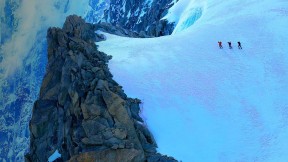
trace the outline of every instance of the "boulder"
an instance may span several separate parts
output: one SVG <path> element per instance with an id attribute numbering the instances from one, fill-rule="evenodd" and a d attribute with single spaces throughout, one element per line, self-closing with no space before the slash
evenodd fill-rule
<path id="1" fill-rule="evenodd" d="M 81 141 L 86 145 L 103 145 L 103 140 L 101 135 L 92 135 L 94 136 L 90 136 L 89 138 L 87 137 L 83 138 Z"/>
<path id="2" fill-rule="evenodd" d="M 82 127 L 83 127 L 85 132 L 88 137 L 90 137 L 94 135 L 96 135 L 104 130 L 109 127 L 108 122 L 103 118 L 97 118 L 99 119 L 91 120 L 86 120 L 82 122 Z"/>
<path id="3" fill-rule="evenodd" d="M 120 128 L 117 128 L 112 131 L 115 137 L 122 140 L 126 138 L 127 136 L 127 131 L 126 131 L 124 127 L 124 129 Z"/>
<path id="4" fill-rule="evenodd" d="M 108 86 L 108 82 L 104 80 L 100 79 L 101 80 L 98 80 L 96 87 L 97 90 L 109 90 Z"/>

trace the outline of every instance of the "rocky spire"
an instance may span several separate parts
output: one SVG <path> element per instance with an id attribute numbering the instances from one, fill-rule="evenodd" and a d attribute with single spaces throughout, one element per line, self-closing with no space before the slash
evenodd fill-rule
<path id="1" fill-rule="evenodd" d="M 47 35 L 48 47 L 48 64 L 46 73 L 41 87 L 39 99 L 34 103 L 32 118 L 29 125 L 31 137 L 30 146 L 30 151 L 25 157 L 26 162 L 45 162 L 57 149 L 62 156 L 57 161 L 65 161 L 76 162 L 80 161 L 127 162 L 133 161 L 137 162 L 146 161 L 150 162 L 159 161 L 176 161 L 173 158 L 161 155 L 156 152 L 156 142 L 139 115 L 141 101 L 137 99 L 128 98 L 119 84 L 113 80 L 107 64 L 111 57 L 102 52 L 98 51 L 94 42 L 97 38 L 94 33 L 95 29 L 93 25 L 87 23 L 80 17 L 74 15 L 68 17 L 62 29 L 58 28 L 50 28 Z"/>

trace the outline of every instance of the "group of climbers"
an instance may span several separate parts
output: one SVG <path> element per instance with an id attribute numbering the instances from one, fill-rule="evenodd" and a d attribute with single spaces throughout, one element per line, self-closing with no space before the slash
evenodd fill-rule
<path id="1" fill-rule="evenodd" d="M 222 42 L 220 41 L 218 41 L 219 48 L 222 49 L 223 49 Z M 230 40 L 229 42 L 227 42 L 230 50 L 231 48 L 232 50 L 232 43 Z M 238 41 L 237 44 L 238 42 L 238 48 L 241 49 L 242 49 L 241 42 Z"/>

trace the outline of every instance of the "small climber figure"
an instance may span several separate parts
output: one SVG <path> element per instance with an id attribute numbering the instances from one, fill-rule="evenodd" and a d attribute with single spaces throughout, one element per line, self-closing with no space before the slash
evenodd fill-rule
<path id="1" fill-rule="evenodd" d="M 238 41 L 237 44 L 238 42 L 238 48 L 241 49 L 242 49 L 241 42 Z"/>
<path id="2" fill-rule="evenodd" d="M 231 40 L 229 43 L 228 41 L 229 48 L 232 49 L 232 45 Z"/>
<path id="3" fill-rule="evenodd" d="M 223 48 L 222 43 L 221 41 L 218 41 L 219 48 L 222 49 Z"/>

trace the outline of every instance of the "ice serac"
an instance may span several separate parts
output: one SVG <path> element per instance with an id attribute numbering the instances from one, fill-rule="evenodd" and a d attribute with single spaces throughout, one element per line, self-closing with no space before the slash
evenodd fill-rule
<path id="1" fill-rule="evenodd" d="M 162 155 L 156 152 L 157 145 L 152 135 L 147 128 L 139 115 L 140 107 L 139 109 L 140 100 L 127 97 L 122 88 L 117 82 L 113 80 L 107 64 L 111 57 L 102 52 L 98 51 L 95 43 L 94 25 L 87 23 L 80 17 L 73 15 L 68 17 L 62 29 L 58 28 L 50 28 L 47 35 L 48 47 L 48 64 L 46 73 L 40 91 L 40 95 L 33 108 L 33 112 L 29 127 L 31 136 L 30 147 L 30 152 L 24 157 L 27 162 L 47 161 L 50 156 L 57 150 L 61 155 L 60 161 L 78 162 L 79 161 L 102 161 L 106 162 L 115 161 L 124 162 L 133 161 L 137 162 L 146 161 L 150 162 L 159 161 L 175 162 L 174 158 Z"/>
<path id="2" fill-rule="evenodd" d="M 151 36 L 155 36 L 168 35 L 172 33 L 174 28 L 174 24 L 169 22 L 165 20 L 161 20 L 167 13 L 169 8 L 174 5 L 175 0 L 110 0 L 110 4 L 109 8 L 104 11 L 104 15 L 103 20 L 114 25 L 117 25 L 133 31 L 145 33 L 147 35 Z"/>

